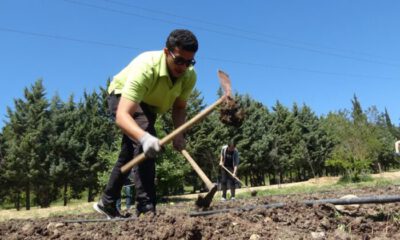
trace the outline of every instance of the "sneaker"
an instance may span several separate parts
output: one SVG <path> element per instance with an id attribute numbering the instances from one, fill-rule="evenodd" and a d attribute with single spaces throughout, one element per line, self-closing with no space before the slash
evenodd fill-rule
<path id="1" fill-rule="evenodd" d="M 221 196 L 221 201 L 226 201 L 226 198 L 222 197 Z"/>
<path id="2" fill-rule="evenodd" d="M 235 200 L 235 197 L 231 197 L 230 200 Z"/>
<path id="3" fill-rule="evenodd" d="M 105 215 L 107 218 L 108 219 L 119 218 L 123 218 L 126 216 L 121 215 L 119 211 L 117 209 L 115 205 L 115 204 L 108 205 L 104 205 L 101 199 L 99 202 L 93 204 L 93 208 L 98 212 Z"/>

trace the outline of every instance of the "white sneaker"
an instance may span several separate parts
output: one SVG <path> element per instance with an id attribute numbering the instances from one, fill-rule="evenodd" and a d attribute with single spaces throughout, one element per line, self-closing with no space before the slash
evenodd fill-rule
<path id="1" fill-rule="evenodd" d="M 230 201 L 231 200 L 235 200 L 235 197 L 231 197 Z"/>
<path id="2" fill-rule="evenodd" d="M 226 198 L 222 197 L 221 196 L 221 201 L 226 201 Z"/>

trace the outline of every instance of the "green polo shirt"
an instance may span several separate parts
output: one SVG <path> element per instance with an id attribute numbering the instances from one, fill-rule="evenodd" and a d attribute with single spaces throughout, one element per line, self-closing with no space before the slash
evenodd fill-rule
<path id="1" fill-rule="evenodd" d="M 176 80 L 175 84 L 172 83 L 167 68 L 166 57 L 163 51 L 151 51 L 149 52 L 145 52 L 136 57 L 132 62 L 119 73 L 115 75 L 108 89 L 109 93 L 122 94 L 123 97 L 138 103 L 143 102 L 153 107 L 154 111 L 158 113 L 163 113 L 169 110 L 172 106 L 176 98 L 186 101 L 194 87 L 197 77 L 193 66 L 189 67 L 184 74 Z"/>

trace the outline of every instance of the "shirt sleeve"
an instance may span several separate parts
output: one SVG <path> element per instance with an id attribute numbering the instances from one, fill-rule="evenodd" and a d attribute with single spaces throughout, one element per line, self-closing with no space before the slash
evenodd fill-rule
<path id="1" fill-rule="evenodd" d="M 224 157 L 224 153 L 225 147 L 224 145 L 221 150 L 221 156 Z"/>
<path id="2" fill-rule="evenodd" d="M 141 61 L 141 59 L 137 58 L 130 64 L 127 79 L 125 84 L 122 90 L 122 96 L 132 101 L 140 103 L 148 92 L 152 83 L 152 73 L 151 69 L 146 62 Z"/>
<path id="3" fill-rule="evenodd" d="M 234 156 L 234 166 L 238 166 L 240 161 L 239 158 L 239 153 L 236 149 L 235 151 Z"/>

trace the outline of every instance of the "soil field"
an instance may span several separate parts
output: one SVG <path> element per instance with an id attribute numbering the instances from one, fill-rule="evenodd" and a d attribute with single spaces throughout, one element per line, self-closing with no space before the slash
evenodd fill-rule
<path id="1" fill-rule="evenodd" d="M 254 239 L 394 239 L 400 239 L 400 203 L 374 204 L 367 204 L 339 209 L 331 204 L 325 204 L 310 206 L 299 204 L 299 201 L 332 198 L 339 198 L 345 195 L 352 194 L 360 197 L 386 195 L 399 195 L 399 186 L 388 186 L 386 187 L 362 188 L 310 194 L 295 194 L 255 197 L 224 202 L 214 201 L 211 206 L 213 210 L 251 206 L 261 206 L 251 210 L 232 210 L 228 212 L 212 215 L 191 217 L 189 213 L 195 211 L 193 202 L 159 206 L 155 216 L 145 215 L 133 220 L 117 222 L 75 223 L 61 223 L 65 220 L 83 218 L 100 218 L 101 216 L 97 214 L 58 216 L 38 219 L 10 220 L 0 223 L 0 239 L 7 239 Z M 266 208 L 262 205 L 273 203 L 287 203 L 285 207 L 275 208 Z"/>

